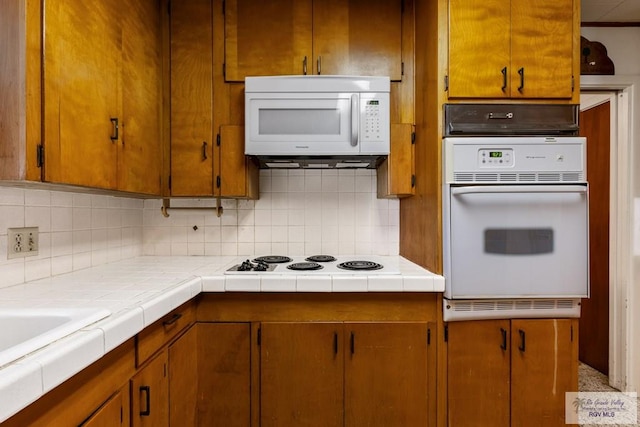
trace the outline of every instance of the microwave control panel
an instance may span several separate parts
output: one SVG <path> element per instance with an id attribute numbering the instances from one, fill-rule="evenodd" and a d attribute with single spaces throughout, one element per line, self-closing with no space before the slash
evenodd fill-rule
<path id="1" fill-rule="evenodd" d="M 364 107 L 364 119 L 363 138 L 367 141 L 378 141 L 382 139 L 381 128 L 381 124 L 380 99 L 363 99 Z"/>

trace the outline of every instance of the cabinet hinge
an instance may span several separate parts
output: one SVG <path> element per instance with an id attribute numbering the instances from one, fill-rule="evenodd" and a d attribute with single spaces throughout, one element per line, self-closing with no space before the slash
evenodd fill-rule
<path id="1" fill-rule="evenodd" d="M 220 176 L 217 176 L 216 179 L 216 187 L 219 188 L 221 187 L 221 180 Z"/>
<path id="2" fill-rule="evenodd" d="M 447 342 L 448 342 L 448 325 L 445 325 L 444 330 L 444 341 Z"/>
<path id="3" fill-rule="evenodd" d="M 414 132 L 412 132 L 411 137 L 411 143 L 412 145 L 415 144 L 416 138 L 416 133 Z"/>
<path id="4" fill-rule="evenodd" d="M 430 345 L 431 341 L 431 332 L 430 328 L 428 328 L 427 333 L 427 345 Z"/>
<path id="5" fill-rule="evenodd" d="M 449 81 L 447 74 L 444 78 L 444 88 L 445 92 L 448 91 Z"/>
<path id="6" fill-rule="evenodd" d="M 258 328 L 257 333 L 257 344 L 260 345 L 261 345 L 261 328 Z"/>
<path id="7" fill-rule="evenodd" d="M 38 168 L 42 168 L 44 164 L 44 149 L 43 144 L 38 144 L 37 147 L 37 166 Z"/>
<path id="8" fill-rule="evenodd" d="M 412 174 L 411 179 L 411 187 L 414 188 L 416 184 L 416 178 L 415 174 Z"/>
<path id="9" fill-rule="evenodd" d="M 221 143 L 221 138 L 220 134 L 217 134 L 216 139 L 216 144 L 219 148 Z"/>

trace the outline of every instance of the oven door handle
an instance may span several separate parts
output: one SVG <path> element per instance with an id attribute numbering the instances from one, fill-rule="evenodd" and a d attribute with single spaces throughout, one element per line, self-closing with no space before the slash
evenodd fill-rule
<path id="1" fill-rule="evenodd" d="M 496 185 L 493 186 L 477 186 L 455 187 L 451 187 L 451 194 L 454 196 L 469 194 L 511 193 L 576 193 L 587 194 L 587 185 L 538 185 L 522 186 Z"/>

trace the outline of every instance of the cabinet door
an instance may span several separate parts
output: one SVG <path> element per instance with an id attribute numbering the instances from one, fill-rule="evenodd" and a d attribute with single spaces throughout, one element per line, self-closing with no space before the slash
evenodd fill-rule
<path id="1" fill-rule="evenodd" d="M 120 125 L 120 139 L 117 168 L 118 176 L 118 189 L 124 191 L 160 195 L 162 100 L 162 49 L 160 7 L 159 0 L 126 0 L 126 13 L 121 14 L 122 28 L 122 113 Z"/>
<path id="2" fill-rule="evenodd" d="M 180 338 L 170 345 L 168 350 L 169 414 L 169 426 L 182 427 L 196 426 L 198 418 L 198 382 L 199 374 L 198 370 L 197 335 L 196 326 L 192 326 Z"/>
<path id="3" fill-rule="evenodd" d="M 312 28 L 312 0 L 275 0 L 265 1 L 243 0 L 225 0 L 225 80 L 243 82 L 246 76 L 307 74 L 306 69 L 311 73 L 311 67 L 306 65 L 311 59 L 312 44 L 311 40 Z"/>
<path id="4" fill-rule="evenodd" d="M 259 197 L 258 183 L 259 179 L 259 170 L 256 164 L 244 154 L 244 126 L 226 125 L 220 127 L 220 196 L 225 197 L 246 197 L 255 199 Z"/>
<path id="5" fill-rule="evenodd" d="M 168 395 L 167 363 L 168 359 L 166 348 L 155 357 L 131 379 L 131 405 L 132 427 L 161 427 L 169 425 L 168 408 L 169 404 Z"/>
<path id="6" fill-rule="evenodd" d="M 314 74 L 368 75 L 389 76 L 391 80 L 400 81 L 402 77 L 402 0 L 315 0 L 313 4 L 313 56 Z"/>
<path id="7" fill-rule="evenodd" d="M 305 426 L 330 427 L 343 425 L 343 374 L 342 323 L 317 323 L 262 323 L 261 328 L 261 376 L 260 381 L 261 393 L 261 426 Z"/>
<path id="8" fill-rule="evenodd" d="M 578 323 L 570 319 L 541 319 L 539 320 L 512 320 L 511 338 L 512 388 L 511 400 L 512 404 L 512 426 L 565 426 L 565 392 L 577 390 L 577 330 L 573 331 L 574 324 Z"/>
<path id="9" fill-rule="evenodd" d="M 534 2 L 526 0 L 511 0 L 511 7 L 511 49 L 512 55 L 510 73 L 511 97 L 534 98 L 571 98 L 573 94 L 572 86 L 573 62 L 573 0 L 542 0 Z"/>
<path id="10" fill-rule="evenodd" d="M 126 400 L 123 391 L 118 391 L 106 402 L 89 418 L 79 425 L 82 427 L 104 427 L 127 426 L 129 425 L 128 409 L 125 405 Z"/>
<path id="11" fill-rule="evenodd" d="M 249 323 L 197 323 L 198 341 L 197 345 L 198 385 L 198 399 L 199 425 L 209 427 L 249 427 L 251 423 L 251 327 Z"/>
<path id="12" fill-rule="evenodd" d="M 449 322 L 448 327 L 448 341 L 447 345 L 448 363 L 447 373 L 448 391 L 448 418 L 450 427 L 476 426 L 481 427 L 510 427 L 510 352 L 511 342 L 509 338 L 510 320 L 489 320 L 480 321 Z"/>
<path id="13" fill-rule="evenodd" d="M 510 95 L 509 71 L 510 65 L 510 20 L 511 12 L 508 0 L 449 0 L 449 35 L 448 94 L 450 98 L 462 97 L 473 98 L 503 98 Z"/>
<path id="14" fill-rule="evenodd" d="M 367 425 L 402 426 L 419 426 L 428 424 L 428 395 L 427 378 L 428 374 L 427 347 L 427 323 L 379 323 L 349 323 L 345 325 L 345 422 L 346 427 Z"/>
<path id="15" fill-rule="evenodd" d="M 189 0 L 171 3 L 170 30 L 171 35 L 170 48 L 171 116 L 171 196 L 213 196 L 213 95 L 213 83 L 212 6 L 210 0 Z"/>
<path id="16" fill-rule="evenodd" d="M 118 138 L 111 120 L 117 118 L 121 109 L 119 96 L 121 85 L 119 75 L 121 56 L 120 2 L 113 0 L 101 0 L 93 2 L 79 2 L 71 0 L 44 1 L 44 59 L 43 64 L 45 173 L 45 181 L 111 189 L 117 189 L 116 167 Z"/>

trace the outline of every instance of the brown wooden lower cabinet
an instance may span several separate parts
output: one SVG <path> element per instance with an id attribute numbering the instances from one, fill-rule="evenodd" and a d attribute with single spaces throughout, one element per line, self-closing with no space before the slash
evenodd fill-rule
<path id="1" fill-rule="evenodd" d="M 447 325 L 448 381 L 448 427 L 476 427 L 565 426 L 565 392 L 578 391 L 577 362 L 578 324 L 576 319 L 516 319 L 510 320 L 496 320 L 451 322 Z"/>
<path id="2" fill-rule="evenodd" d="M 163 350 L 142 368 L 138 372 L 131 380 L 131 411 L 132 427 L 161 427 L 169 425 L 168 411 L 169 395 L 168 378 L 167 374 L 168 356 L 167 351 Z"/>
<path id="3" fill-rule="evenodd" d="M 260 361 L 261 426 L 305 425 L 322 427 L 335 426 L 427 426 L 428 402 L 427 375 L 428 370 L 427 349 L 428 326 L 426 322 L 366 322 L 362 323 L 302 322 L 266 322 L 261 324 Z"/>
<path id="4" fill-rule="evenodd" d="M 130 425 L 129 421 L 128 386 L 126 389 L 118 391 L 112 396 L 91 416 L 80 425 L 80 427 L 112 427 L 119 426 L 121 427 Z"/>

